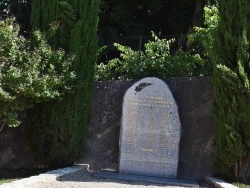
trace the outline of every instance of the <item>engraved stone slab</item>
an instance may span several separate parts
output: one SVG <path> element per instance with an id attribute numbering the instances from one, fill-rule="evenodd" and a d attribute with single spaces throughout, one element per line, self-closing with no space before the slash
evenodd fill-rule
<path id="1" fill-rule="evenodd" d="M 177 173 L 179 154 L 179 146 L 181 131 L 180 121 L 178 113 L 178 108 L 170 90 L 166 83 L 159 79 L 151 77 L 152 78 L 145 78 L 139 81 L 129 88 L 124 96 L 122 122 L 120 140 L 119 174 L 121 173 L 163 177 L 172 178 L 177 178 Z"/>

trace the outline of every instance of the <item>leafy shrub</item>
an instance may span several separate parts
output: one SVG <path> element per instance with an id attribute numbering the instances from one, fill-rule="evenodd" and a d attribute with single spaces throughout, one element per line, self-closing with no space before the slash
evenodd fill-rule
<path id="1" fill-rule="evenodd" d="M 67 56 L 63 50 L 53 50 L 47 43 L 42 33 L 38 31 L 35 31 L 32 36 L 32 40 L 29 40 L 19 35 L 20 27 L 14 23 L 14 18 L 8 18 L 8 19 L 0 21 L 0 99 L 0 117 L 2 128 L 6 124 L 12 127 L 18 126 L 20 122 L 18 119 L 18 113 L 27 108 L 31 107 L 35 104 L 40 102 L 60 98 L 65 92 L 70 90 L 73 86 L 73 82 L 75 78 L 75 73 L 70 69 L 74 60 L 74 56 Z"/>
<path id="2" fill-rule="evenodd" d="M 154 76 L 163 78 L 174 77 L 183 77 L 200 76 L 211 75 L 211 67 L 210 65 L 206 67 L 205 62 L 198 53 L 193 55 L 191 53 L 180 50 L 171 55 L 171 46 L 174 42 L 174 39 L 167 40 L 165 39 L 159 39 L 152 31 L 152 35 L 154 39 L 153 41 L 148 41 L 144 46 L 145 50 L 140 52 L 132 50 L 130 47 L 121 45 L 116 43 L 114 45 L 120 53 L 120 58 L 116 58 L 109 61 L 108 64 L 101 63 L 95 67 L 95 79 L 98 80 L 119 79 L 123 80 L 136 78 L 138 77 L 143 77 Z M 138 73 L 138 62 L 139 64 L 139 76 Z"/>
<path id="3" fill-rule="evenodd" d="M 194 32 L 188 36 L 189 45 L 193 52 L 201 55 L 202 59 L 212 66 L 213 62 L 212 64 L 211 58 L 207 55 L 213 53 L 213 48 L 215 37 L 214 37 L 217 31 L 219 18 L 218 13 L 218 9 L 216 5 L 208 5 L 204 7 L 204 27 L 194 27 Z"/>

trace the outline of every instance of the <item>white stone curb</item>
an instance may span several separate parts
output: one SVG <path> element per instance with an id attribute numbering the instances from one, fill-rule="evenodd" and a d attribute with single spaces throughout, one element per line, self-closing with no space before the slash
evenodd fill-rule
<path id="1" fill-rule="evenodd" d="M 69 167 L 61 169 L 50 171 L 36 176 L 32 176 L 28 178 L 26 178 L 19 180 L 14 181 L 9 183 L 5 183 L 1 185 L 0 184 L 0 188 L 25 188 L 25 186 L 32 185 L 40 181 L 45 181 L 49 179 L 52 180 L 58 180 L 56 179 L 64 175 L 77 172 L 82 170 L 87 168 L 85 167 L 87 166 L 79 166 L 79 165 L 77 166 Z"/>
<path id="2" fill-rule="evenodd" d="M 221 179 L 212 177 L 205 177 L 205 179 L 204 177 L 205 181 L 217 188 L 238 188 L 238 187 L 231 184 Z"/>

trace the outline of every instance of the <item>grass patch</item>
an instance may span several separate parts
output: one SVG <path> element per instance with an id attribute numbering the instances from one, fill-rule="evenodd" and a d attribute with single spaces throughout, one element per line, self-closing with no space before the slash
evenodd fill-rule
<path id="1" fill-rule="evenodd" d="M 54 170 L 52 169 L 20 169 L 12 170 L 14 169 L 9 170 L 5 169 L 1 169 L 0 172 L 0 184 L 6 183 L 20 179 L 25 178 L 47 172 L 47 171 Z"/>
<path id="2" fill-rule="evenodd" d="M 241 183 L 234 183 L 234 185 L 240 188 L 250 188 L 250 185 Z"/>
<path id="3" fill-rule="evenodd" d="M 8 183 L 16 180 L 17 179 L 0 179 L 0 185 L 4 183 Z"/>

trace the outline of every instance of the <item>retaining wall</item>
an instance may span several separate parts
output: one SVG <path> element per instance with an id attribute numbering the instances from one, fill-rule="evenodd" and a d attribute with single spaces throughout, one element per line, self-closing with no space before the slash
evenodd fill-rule
<path id="1" fill-rule="evenodd" d="M 214 146 L 215 130 L 215 126 L 210 113 L 213 97 L 213 89 L 211 77 L 202 77 L 198 78 L 176 78 L 164 80 L 169 86 L 178 105 L 182 129 L 179 158 L 178 177 L 188 177 L 201 178 L 205 176 L 211 176 L 217 172 L 215 165 L 215 150 Z M 136 80 L 131 81 L 106 81 L 96 82 L 94 86 L 94 96 L 92 108 L 92 116 L 89 128 L 89 133 L 84 157 L 77 162 L 81 163 L 89 164 L 92 171 L 96 171 L 102 169 L 118 169 L 119 147 L 119 137 L 123 97 L 127 89 L 134 84 Z M 37 165 L 31 153 L 25 138 L 25 122 L 17 128 L 5 128 L 0 135 L 0 168 L 31 168 L 39 166 Z"/>
<path id="2" fill-rule="evenodd" d="M 182 129 L 182 133 L 180 145 L 178 176 L 181 177 L 188 177 L 201 178 L 204 176 L 210 176 L 216 173 L 214 140 L 215 136 L 215 126 L 212 118 L 210 114 L 213 98 L 213 92 L 212 79 L 209 77 L 203 77 L 199 78 L 177 78 L 164 80 L 169 86 L 171 90 L 179 108 L 179 113 Z M 118 169 L 119 151 L 119 137 L 122 109 L 123 96 L 128 88 L 134 84 L 136 80 L 132 81 L 105 81 L 95 83 L 94 90 L 94 95 L 92 111 L 92 116 L 86 148 L 86 150 L 84 158 L 80 160 L 81 163 L 90 164 L 90 168 L 94 171 L 102 169 Z"/>

